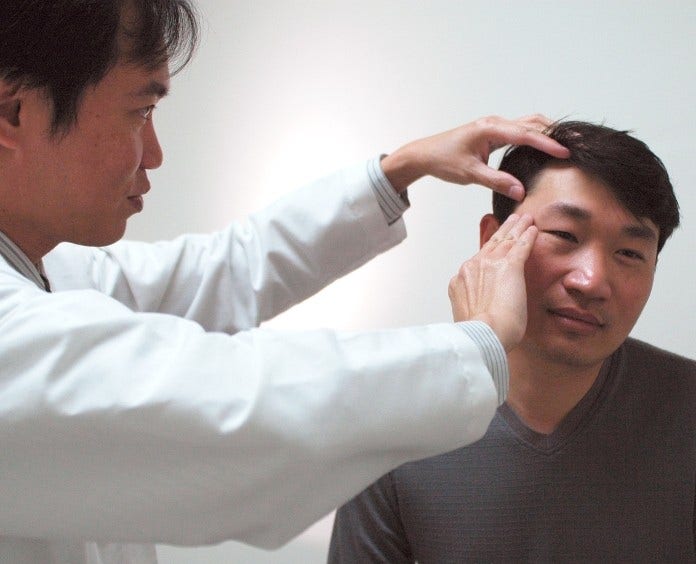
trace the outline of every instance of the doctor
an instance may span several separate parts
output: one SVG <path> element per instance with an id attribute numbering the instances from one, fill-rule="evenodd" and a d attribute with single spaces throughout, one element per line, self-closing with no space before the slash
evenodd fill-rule
<path id="1" fill-rule="evenodd" d="M 152 121 L 154 107 L 170 87 L 170 65 L 187 63 L 196 45 L 198 24 L 186 0 L 101 1 L 4 0 L 0 6 L 0 473 L 0 562 L 155 562 L 154 543 L 199 544 L 234 539 L 264 547 L 277 547 L 400 463 L 456 448 L 481 437 L 507 391 L 505 352 L 520 340 L 527 322 L 522 268 L 537 232 L 528 217 L 511 217 L 491 244 L 465 264 L 449 285 L 455 323 L 367 333 L 281 332 L 256 328 L 263 322 L 404 239 L 405 187 L 426 174 L 461 184 L 476 182 L 521 199 L 524 190 L 516 179 L 486 167 L 489 152 L 507 143 L 528 144 L 562 158 L 568 152 L 540 132 L 549 122 L 540 116 L 513 121 L 490 117 L 405 146 L 390 155 L 335 174 L 289 196 L 244 222 L 208 236 L 185 236 L 165 244 L 119 243 L 129 217 L 143 209 L 143 197 L 150 188 L 146 172 L 161 165 L 162 155 Z"/>

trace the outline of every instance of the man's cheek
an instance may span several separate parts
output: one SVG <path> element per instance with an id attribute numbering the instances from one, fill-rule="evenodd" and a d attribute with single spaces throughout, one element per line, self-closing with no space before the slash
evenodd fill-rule
<path id="1" fill-rule="evenodd" d="M 526 263 L 525 264 L 525 278 L 529 286 L 530 281 L 537 277 L 544 271 L 548 269 L 547 261 L 548 254 L 544 244 L 537 239 Z"/>

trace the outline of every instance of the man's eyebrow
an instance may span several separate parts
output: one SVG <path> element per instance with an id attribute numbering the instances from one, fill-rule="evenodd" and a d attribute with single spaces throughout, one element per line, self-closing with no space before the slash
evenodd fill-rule
<path id="1" fill-rule="evenodd" d="M 627 235 L 634 238 L 638 238 L 643 239 L 649 241 L 655 241 L 659 238 L 653 229 L 646 225 L 630 225 L 623 228 L 622 231 Z"/>
<path id="2" fill-rule="evenodd" d="M 131 93 L 132 97 L 142 97 L 155 96 L 159 98 L 163 98 L 168 94 L 169 90 L 168 86 L 157 80 L 153 80 L 141 88 Z"/>
<path id="3" fill-rule="evenodd" d="M 587 221 L 592 217 L 589 211 L 581 207 L 565 202 L 558 202 L 549 206 L 549 212 L 561 215 L 566 216 L 572 219 Z"/>
<path id="4" fill-rule="evenodd" d="M 592 218 L 592 214 L 587 210 L 581 207 L 565 202 L 558 202 L 549 206 L 549 213 L 554 213 L 568 217 L 572 219 L 583 221 L 587 221 Z M 633 224 L 622 227 L 621 231 L 626 235 L 633 238 L 638 238 L 650 241 L 654 241 L 658 239 L 657 233 L 650 226 L 642 224 Z"/>

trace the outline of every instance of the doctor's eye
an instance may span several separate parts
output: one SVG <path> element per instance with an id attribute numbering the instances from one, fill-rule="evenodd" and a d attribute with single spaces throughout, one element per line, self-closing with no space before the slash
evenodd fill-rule
<path id="1" fill-rule="evenodd" d="M 156 106 L 154 105 L 149 105 L 149 106 L 139 109 L 139 113 L 142 118 L 146 120 L 150 120 L 152 118 L 152 114 L 156 108 Z"/>

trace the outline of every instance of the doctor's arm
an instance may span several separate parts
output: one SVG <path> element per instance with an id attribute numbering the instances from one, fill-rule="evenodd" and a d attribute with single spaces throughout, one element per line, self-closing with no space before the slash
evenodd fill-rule
<path id="1" fill-rule="evenodd" d="M 520 182 L 487 166 L 489 153 L 505 144 L 526 143 L 564 159 L 568 151 L 541 132 L 552 122 L 541 115 L 514 120 L 493 117 L 483 118 L 444 133 L 409 143 L 381 160 L 376 159 L 339 171 L 286 195 L 263 210 L 212 235 L 188 235 L 169 242 L 154 243 L 123 242 L 99 250 L 62 244 L 43 260 L 55 290 L 95 288 L 137 311 L 168 313 L 196 321 L 207 330 L 231 333 L 252 328 L 299 302 L 403 240 L 407 233 L 401 216 L 407 205 L 400 195 L 411 182 L 426 175 L 464 184 L 474 182 L 499 190 Z"/>
<path id="2" fill-rule="evenodd" d="M 107 539 L 116 541 L 200 544 L 235 539 L 265 547 L 277 547 L 397 465 L 461 447 L 482 437 L 500 400 L 485 353 L 464 332 L 477 323 L 445 324 L 364 333 L 245 331 L 233 336 L 205 332 L 195 323 L 168 315 L 135 313 L 93 290 L 49 294 L 22 282 L 2 321 L 5 334 L 12 335 L 2 352 L 5 391 L 0 402 L 0 434 L 4 455 L 0 460 L 0 526 L 4 534 L 17 537 Z M 520 293 L 477 288 L 477 281 L 523 276 L 524 238 L 535 235 L 527 220 L 512 218 L 499 245 L 481 250 L 473 260 L 472 278 L 457 276 L 451 294 L 455 319 L 488 319 L 492 327 L 511 310 L 527 309 Z M 498 329 L 502 339 L 514 338 L 516 322 Z"/>

